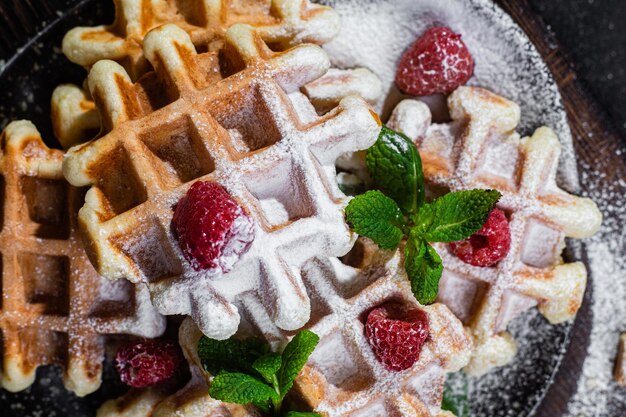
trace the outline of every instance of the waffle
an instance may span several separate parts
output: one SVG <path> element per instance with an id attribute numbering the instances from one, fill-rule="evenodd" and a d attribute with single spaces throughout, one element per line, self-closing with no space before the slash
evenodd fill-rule
<path id="1" fill-rule="evenodd" d="M 366 102 L 353 95 L 342 100 L 337 108 L 320 118 L 300 87 L 324 75 L 330 65 L 325 54 L 317 45 L 302 45 L 281 53 L 273 53 L 249 25 L 233 25 L 226 33 L 222 57 L 213 56 L 213 71 L 208 78 L 203 77 L 195 50 L 187 33 L 174 25 L 166 25 L 149 32 L 143 45 L 161 83 L 148 92 L 141 83 L 133 84 L 121 66 L 111 61 L 99 61 L 89 74 L 89 84 L 109 132 L 101 138 L 69 150 L 64 163 L 65 177 L 76 186 L 92 185 L 79 217 L 87 238 L 88 255 L 100 273 L 110 279 L 126 277 L 132 281 L 148 283 L 156 306 L 162 314 L 190 314 L 205 334 L 221 340 L 234 334 L 240 321 L 235 302 L 245 292 L 259 292 L 269 312 L 281 329 L 296 330 L 308 322 L 310 304 L 299 275 L 300 266 L 313 256 L 343 256 L 351 247 L 354 239 L 343 219 L 343 208 L 347 201 L 336 185 L 334 162 L 338 155 L 369 147 L 376 140 L 381 123 Z M 196 180 L 215 181 L 223 185 L 255 220 L 255 242 L 231 272 L 222 277 L 194 271 L 184 259 L 170 228 L 173 207 Z M 156 110 L 148 97 L 157 97 L 169 103 Z"/>
<path id="2" fill-rule="evenodd" d="M 615 365 L 615 377 L 618 383 L 623 386 L 626 386 L 626 333 L 621 335 L 618 350 L 618 354 Z"/>
<path id="3" fill-rule="evenodd" d="M 143 38 L 150 29 L 165 23 L 179 23 L 189 33 L 195 45 L 209 50 L 209 56 L 215 54 L 223 45 L 223 37 L 227 28 L 238 22 L 246 22 L 253 26 L 267 42 L 271 43 L 274 49 L 282 50 L 303 42 L 322 44 L 334 37 L 338 30 L 338 17 L 331 8 L 317 5 L 311 5 L 308 1 L 284 0 L 277 1 L 251 0 L 241 2 L 222 0 L 213 0 L 205 4 L 199 0 L 189 0 L 185 3 L 161 0 L 152 0 L 148 6 L 140 5 L 150 13 L 138 13 L 139 0 L 122 0 L 116 3 L 119 20 L 110 27 L 76 28 L 69 32 L 64 41 L 64 51 L 70 60 L 90 68 L 97 60 L 108 59 L 116 61 L 125 67 L 133 81 L 149 70 L 150 66 L 144 55 L 142 47 Z M 56 88 L 52 97 L 51 107 L 52 123 L 56 137 L 66 149 L 95 137 L 101 129 L 99 114 L 87 90 L 71 84 L 65 84 Z M 350 94 L 358 94 L 373 104 L 379 99 L 382 93 L 381 81 L 367 69 L 344 70 L 332 69 L 327 75 L 302 89 L 321 113 L 337 106 L 340 99 Z M 194 22 L 203 22 L 202 27 L 189 25 L 188 15 L 176 10 L 183 9 L 188 13 L 192 10 L 205 17 Z M 156 76 L 153 72 L 141 84 L 150 84 Z M 121 30 L 121 22 L 126 22 L 126 31 Z M 210 66 L 205 72 L 210 74 Z"/>
<path id="4" fill-rule="evenodd" d="M 313 409 L 326 417 L 387 416 L 437 416 L 442 417 L 451 415 L 440 410 L 445 373 L 459 369 L 467 363 L 471 350 L 471 340 L 456 317 L 441 303 L 421 308 L 415 301 L 404 273 L 397 268 L 399 255 L 388 262 L 372 266 L 366 270 L 358 270 L 342 263 L 337 259 L 315 259 L 307 263 L 303 270 L 306 286 L 314 297 L 316 309 L 307 327 L 321 337 L 320 342 L 295 384 L 295 388 L 286 401 L 295 409 Z M 201 370 L 202 366 L 196 352 L 198 341 L 201 334 L 191 321 L 187 320 L 181 327 L 181 342 L 193 370 L 194 378 L 183 390 L 160 401 L 149 393 L 129 393 L 126 398 L 110 401 L 97 417 L 151 417 L 177 415 L 185 417 L 234 416 L 259 416 L 252 409 L 214 401 L 208 394 L 209 375 Z M 428 315 L 431 328 L 431 339 L 425 344 L 419 360 L 410 370 L 398 373 L 385 370 L 375 357 L 365 337 L 362 320 L 364 313 L 388 301 L 401 302 L 424 309 Z M 292 333 L 284 332 L 272 324 L 270 318 L 263 314 L 264 309 L 256 295 L 248 294 L 244 302 L 245 317 L 251 319 L 247 326 L 280 350 Z"/>
<path id="5" fill-rule="evenodd" d="M 103 59 L 112 60 L 122 64 L 134 81 L 151 68 L 142 48 L 142 43 L 146 34 L 152 29 L 165 24 L 175 24 L 187 32 L 195 46 L 213 48 L 213 43 L 220 42 L 226 30 L 235 23 L 246 23 L 255 27 L 262 38 L 276 50 L 281 50 L 303 43 L 323 44 L 334 37 L 339 29 L 339 17 L 331 8 L 312 4 L 307 0 L 115 0 L 116 18 L 111 26 L 77 27 L 67 33 L 63 41 L 63 51 L 70 61 L 88 68 Z"/>
<path id="6" fill-rule="evenodd" d="M 72 84 L 64 84 L 59 86 L 54 90 L 51 102 L 51 112 L 53 129 L 62 146 L 66 149 L 107 133 L 107 128 L 102 128 L 97 107 L 91 98 L 91 94 L 88 90 Z M 365 68 L 342 70 L 331 67 L 325 75 L 303 87 L 302 91 L 308 98 L 320 115 L 338 106 L 341 99 L 353 95 L 359 95 L 371 104 L 375 104 L 382 95 L 381 83 L 377 76 Z M 149 72 L 142 77 L 141 85 L 154 85 L 158 77 L 155 72 Z"/>
<path id="7" fill-rule="evenodd" d="M 516 353 L 516 343 L 505 330 L 509 321 L 535 305 L 551 323 L 559 323 L 571 318 L 581 305 L 587 277 L 585 266 L 581 262 L 564 263 L 561 257 L 566 237 L 583 238 L 592 235 L 600 227 L 601 215 L 592 200 L 573 196 L 558 188 L 555 179 L 561 146 L 554 132 L 543 126 L 530 137 L 521 139 L 514 131 L 519 121 L 520 111 L 517 105 L 483 89 L 462 86 L 449 97 L 448 104 L 452 122 L 445 124 L 431 124 L 431 116 L 427 106 L 417 101 L 405 100 L 396 107 L 389 123 L 392 128 L 404 132 L 417 143 L 423 162 L 424 174 L 431 191 L 449 190 L 453 191 L 476 188 L 501 190 L 503 196 L 498 205 L 509 217 L 512 242 L 508 255 L 494 267 L 485 268 L 469 266 L 454 256 L 445 244 L 435 245 L 445 266 L 440 285 L 439 300 L 445 304 L 471 329 L 475 346 L 474 356 L 465 370 L 470 374 L 482 374 L 494 367 L 508 363 Z"/>
<path id="8" fill-rule="evenodd" d="M 127 334 L 148 337 L 157 337 L 165 330 L 165 321 L 151 306 L 146 286 L 133 286 L 124 280 L 113 283 L 98 276 L 86 256 L 79 240 L 75 214 L 83 200 L 84 192 L 68 185 L 62 175 L 63 152 L 49 149 L 44 144 L 36 128 L 28 121 L 18 121 L 8 125 L 1 136 L 0 172 L 3 184 L 2 230 L 0 234 L 0 251 L 2 255 L 2 282 L 3 301 L 0 307 L 0 324 L 3 364 L 0 380 L 3 387 L 11 391 L 18 391 L 26 388 L 34 382 L 37 366 L 51 364 L 64 368 L 64 383 L 67 388 L 82 396 L 94 391 L 100 386 L 106 335 Z"/>

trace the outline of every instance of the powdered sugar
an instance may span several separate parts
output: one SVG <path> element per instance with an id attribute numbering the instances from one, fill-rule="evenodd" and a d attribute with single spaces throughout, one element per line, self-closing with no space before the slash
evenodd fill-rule
<path id="1" fill-rule="evenodd" d="M 599 233 L 587 241 L 586 248 L 592 273 L 591 288 L 593 298 L 590 342 L 576 392 L 569 406 L 569 416 L 613 416 L 626 407 L 626 396 L 620 394 L 624 389 L 618 387 L 613 375 L 614 361 L 616 357 L 620 332 L 626 331 L 626 260 L 623 256 L 626 252 L 626 233 L 624 227 L 626 223 L 626 203 L 623 198 L 626 193 L 626 177 L 610 179 L 601 171 L 589 166 L 584 166 L 581 180 L 588 192 L 588 196 L 595 200 L 605 215 L 604 223 Z"/>

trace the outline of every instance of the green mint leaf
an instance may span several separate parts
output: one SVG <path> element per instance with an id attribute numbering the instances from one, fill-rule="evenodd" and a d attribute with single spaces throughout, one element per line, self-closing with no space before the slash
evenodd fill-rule
<path id="1" fill-rule="evenodd" d="M 215 376 L 222 371 L 252 373 L 253 371 L 252 365 L 255 360 L 269 352 L 269 345 L 257 339 L 253 338 L 242 340 L 229 339 L 220 341 L 203 336 L 200 340 L 198 346 L 198 354 L 206 370 Z"/>
<path id="2" fill-rule="evenodd" d="M 356 233 L 370 238 L 383 249 L 395 249 L 403 238 L 404 234 L 401 228 L 405 225 L 405 220 L 400 210 L 394 201 L 379 191 L 369 191 L 364 194 L 358 196 L 351 200 L 345 210 L 347 221 Z"/>
<path id="3" fill-rule="evenodd" d="M 280 354 L 274 353 L 269 353 L 259 358 L 252 364 L 252 368 L 258 372 L 267 382 L 273 386 L 278 386 L 276 374 L 280 368 L 282 364 L 282 359 Z"/>
<path id="4" fill-rule="evenodd" d="M 224 372 L 217 375 L 212 382 L 209 391 L 210 396 L 215 399 L 226 402 L 240 404 L 248 404 L 253 403 L 262 405 L 267 403 L 271 400 L 277 400 L 278 395 L 273 388 L 252 376 L 241 373 L 232 373 Z"/>
<path id="5" fill-rule="evenodd" d="M 314 333 L 308 330 L 303 330 L 296 335 L 287 345 L 282 355 L 282 364 L 277 376 L 279 384 L 280 397 L 283 398 L 292 387 L 295 379 L 301 371 L 313 351 L 319 342 L 319 337 Z"/>
<path id="6" fill-rule="evenodd" d="M 285 417 L 321 417 L 321 414 L 313 412 L 302 412 L 290 411 L 285 414 Z"/>
<path id="7" fill-rule="evenodd" d="M 424 305 L 432 304 L 437 298 L 439 283 L 443 270 L 443 265 L 441 259 L 435 250 L 429 243 L 412 233 L 405 246 L 405 269 L 411 283 L 412 291 L 417 301 Z"/>
<path id="8" fill-rule="evenodd" d="M 412 141 L 404 135 L 383 126 L 376 143 L 367 151 L 366 164 L 375 184 L 388 196 L 394 200 L 403 212 L 408 214 L 415 213 L 423 205 L 425 193 L 421 159 L 416 147 Z"/>
<path id="9" fill-rule="evenodd" d="M 479 231 L 483 226 L 492 210 L 501 196 L 497 190 L 468 190 L 450 193 L 436 199 L 431 203 L 423 206 L 417 215 L 412 218 L 419 232 L 426 241 L 433 242 L 452 242 L 462 240 Z"/>
<path id="10" fill-rule="evenodd" d="M 450 374 L 447 379 L 445 384 L 442 405 L 442 409 L 453 413 L 458 417 L 470 417 L 470 408 L 468 396 L 468 384 L 466 375 L 459 371 L 458 373 Z"/>
<path id="11" fill-rule="evenodd" d="M 253 405 L 259 409 L 265 414 L 270 415 L 273 409 L 273 402 L 269 399 L 265 399 L 267 400 L 252 402 Z"/>

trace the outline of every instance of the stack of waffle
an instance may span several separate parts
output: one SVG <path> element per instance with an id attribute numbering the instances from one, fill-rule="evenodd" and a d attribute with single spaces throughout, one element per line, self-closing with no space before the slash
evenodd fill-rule
<path id="1" fill-rule="evenodd" d="M 586 275 L 582 263 L 564 264 L 560 257 L 565 237 L 584 237 L 596 230 L 600 219 L 594 204 L 557 189 L 554 178 L 559 151 L 556 136 L 544 127 L 531 138 L 521 139 L 514 132 L 520 112 L 514 104 L 481 89 L 461 88 L 450 97 L 451 124 L 431 125 L 428 107 L 412 100 L 399 104 L 389 124 L 415 138 L 423 158 L 426 177 L 433 191 L 496 187 L 504 193 L 500 206 L 510 218 L 513 243 L 509 256 L 493 268 L 475 268 L 461 263 L 442 245 L 436 246 L 446 265 L 438 304 L 422 307 L 415 300 L 402 267 L 402 256 L 357 243 L 343 219 L 348 198 L 336 186 L 336 158 L 368 148 L 376 141 L 381 122 L 368 104 L 381 96 L 380 83 L 367 69 L 334 70 L 320 46 L 338 32 L 338 18 L 332 9 L 300 0 L 116 0 L 117 18 L 111 26 L 74 29 L 67 34 L 62 48 L 70 60 L 90 70 L 85 89 L 68 85 L 57 87 L 52 98 L 53 129 L 67 152 L 47 149 L 30 122 L 14 122 L 3 133 L 0 166 L 4 188 L 1 237 L 3 302 L 0 308 L 4 363 L 1 376 L 3 386 L 16 391 L 32 383 L 37 365 L 58 364 L 65 368 L 65 386 L 83 396 L 99 387 L 105 345 L 122 337 L 158 337 L 165 329 L 164 315 L 188 315 L 178 333 L 192 376 L 186 386 L 134 390 L 101 406 L 98 417 L 117 416 L 261 416 L 254 407 L 220 403 L 207 395 L 212 376 L 204 370 L 196 350 L 201 334 L 218 339 L 248 335 L 260 336 L 276 349 L 282 349 L 299 328 L 311 329 L 321 340 L 287 399 L 295 409 L 314 410 L 325 416 L 450 416 L 440 409 L 446 372 L 463 368 L 476 375 L 512 359 L 516 344 L 504 330 L 509 320 L 535 304 L 552 323 L 570 318 L 580 306 Z M 253 219 L 256 239 L 229 273 L 198 272 L 185 260 L 171 226 L 175 205 L 196 181 L 219 182 Z M 365 336 L 363 318 L 368 311 L 389 301 L 425 310 L 431 333 L 416 364 L 402 373 L 389 371 L 377 360 Z"/>
<path id="2" fill-rule="evenodd" d="M 441 304 L 427 308 L 433 335 L 422 354 L 422 359 L 396 385 L 397 375 L 384 369 L 376 360 L 363 334 L 362 313 L 392 298 L 416 305 L 406 279 L 394 270 L 378 269 L 363 275 L 339 264 L 337 259 L 351 248 L 354 239 L 344 223 L 342 209 L 347 201 L 335 183 L 334 163 L 338 156 L 372 145 L 380 128 L 376 117 L 363 100 L 352 95 L 342 99 L 337 107 L 320 116 L 309 98 L 299 91 L 304 84 L 317 81 L 328 69 L 328 60 L 318 47 L 304 44 L 280 53 L 272 52 L 249 25 L 235 25 L 226 31 L 220 57 L 206 53 L 198 56 L 187 34 L 174 25 L 165 25 L 149 32 L 143 42 L 145 55 L 154 67 L 154 84 L 133 83 L 122 67 L 110 61 L 99 61 L 90 72 L 89 85 L 107 131 L 101 138 L 69 150 L 64 164 L 66 177 L 77 186 L 92 185 L 79 216 L 85 231 L 90 255 L 100 273 L 112 279 L 124 277 L 149 286 L 156 306 L 163 314 L 189 314 L 203 333 L 215 338 L 229 337 L 239 329 L 242 318 L 274 345 L 284 345 L 294 330 L 307 326 L 323 339 L 298 384 L 301 406 L 318 410 L 330 416 L 361 415 L 386 410 L 401 415 L 439 415 L 445 372 L 465 365 L 471 343 L 456 318 Z M 196 180 L 218 181 L 254 217 L 257 228 L 253 245 L 223 280 L 196 273 L 184 260 L 170 227 L 174 205 Z M 206 391 L 210 378 L 196 362 L 193 379 L 182 391 L 164 399 L 153 391 L 129 393 L 125 398 L 109 403 L 100 412 L 104 415 L 136 415 L 144 411 L 164 416 L 170 409 L 210 411 L 209 403 L 223 410 L 243 409 L 211 400 Z M 198 338 L 188 338 L 183 326 L 181 342 L 190 358 L 195 351 Z M 150 96 L 170 97 L 172 101 L 159 108 L 151 105 Z M 142 199 L 134 201 L 119 200 L 127 188 Z M 328 363 L 323 352 L 336 350 L 341 354 Z M 310 258 L 327 259 L 322 262 L 304 265 Z M 346 287 L 333 292 L 332 280 Z M 125 155 L 146 155 L 132 159 Z"/>

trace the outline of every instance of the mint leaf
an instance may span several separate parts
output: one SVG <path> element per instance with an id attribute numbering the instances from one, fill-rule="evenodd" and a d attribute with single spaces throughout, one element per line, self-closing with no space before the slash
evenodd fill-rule
<path id="1" fill-rule="evenodd" d="M 375 183 L 384 193 L 395 201 L 404 213 L 415 213 L 423 205 L 425 193 L 421 159 L 416 147 L 412 141 L 404 135 L 383 126 L 376 143 L 367 151 L 366 164 Z"/>
<path id="2" fill-rule="evenodd" d="M 198 353 L 203 365 L 207 371 L 214 375 L 224 371 L 249 373 L 253 372 L 252 363 L 257 359 L 269 351 L 269 345 L 258 339 L 252 338 L 241 340 L 230 339 L 226 340 L 216 340 L 203 336 L 200 340 L 198 346 Z"/>
<path id="3" fill-rule="evenodd" d="M 445 384 L 442 405 L 442 410 L 450 411 L 451 412 L 458 417 L 470 417 L 470 409 L 468 395 L 468 385 L 466 376 L 460 372 L 456 373 L 450 374 L 447 379 Z"/>
<path id="4" fill-rule="evenodd" d="M 492 210 L 501 196 L 497 190 L 468 190 L 450 193 L 436 199 L 432 203 L 424 205 L 416 216 L 411 217 L 419 232 L 426 241 L 433 242 L 452 242 L 462 240 L 479 231 L 483 226 Z"/>
<path id="5" fill-rule="evenodd" d="M 276 375 L 282 364 L 282 360 L 281 355 L 274 353 L 269 353 L 259 358 L 252 364 L 252 368 L 258 372 L 267 382 L 273 386 L 278 386 Z"/>
<path id="6" fill-rule="evenodd" d="M 303 330 L 296 335 L 287 345 L 282 355 L 282 364 L 277 376 L 279 384 L 280 397 L 283 398 L 292 387 L 294 381 L 306 363 L 309 357 L 319 342 L 319 337 L 314 333 L 308 330 Z"/>
<path id="7" fill-rule="evenodd" d="M 290 411 L 285 414 L 285 417 L 322 417 L 321 414 L 313 412 L 302 412 Z"/>
<path id="8" fill-rule="evenodd" d="M 443 265 L 441 259 L 435 250 L 429 243 L 417 236 L 412 232 L 405 246 L 405 269 L 411 283 L 412 291 L 417 301 L 424 305 L 432 304 L 437 298 L 439 283 L 443 270 Z"/>
<path id="9" fill-rule="evenodd" d="M 247 404 L 251 403 L 260 404 L 264 404 L 271 400 L 277 400 L 278 396 L 275 390 L 271 387 L 252 376 L 241 373 L 229 373 L 225 372 L 217 375 L 213 380 L 209 389 L 209 393 L 212 398 L 226 402 L 240 404 Z"/>
<path id="10" fill-rule="evenodd" d="M 406 221 L 397 205 L 391 198 L 387 197 L 379 191 L 369 191 L 364 194 L 358 196 L 351 200 L 345 210 L 347 221 L 356 233 L 370 238 L 383 249 L 393 249 L 397 247 L 404 235 L 402 228 Z"/>

